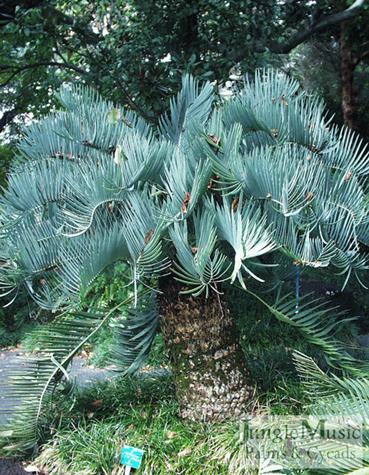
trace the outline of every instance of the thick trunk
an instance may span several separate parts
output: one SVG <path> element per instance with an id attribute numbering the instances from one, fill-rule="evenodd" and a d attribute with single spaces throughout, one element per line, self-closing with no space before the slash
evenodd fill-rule
<path id="1" fill-rule="evenodd" d="M 355 114 L 356 110 L 355 97 L 353 86 L 353 80 L 355 65 L 354 61 L 353 61 L 351 48 L 347 40 L 347 23 L 341 23 L 340 40 L 341 71 L 342 104 L 343 119 L 346 126 L 350 128 L 355 128 Z"/>
<path id="2" fill-rule="evenodd" d="M 179 294 L 180 289 L 176 283 L 172 281 L 160 289 L 164 292 L 161 298 L 161 313 L 163 317 L 162 328 L 164 339 L 167 346 L 174 375 L 181 417 L 191 420 L 219 421 L 241 416 L 247 412 L 247 405 L 253 394 L 254 388 L 250 386 L 248 373 L 243 353 L 239 343 L 234 323 L 225 305 L 215 293 L 206 298 L 202 297 L 196 298 Z"/>

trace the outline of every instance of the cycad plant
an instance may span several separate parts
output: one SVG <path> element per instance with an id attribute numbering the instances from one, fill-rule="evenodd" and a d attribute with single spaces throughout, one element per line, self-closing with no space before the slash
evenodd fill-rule
<path id="1" fill-rule="evenodd" d="M 35 429 L 34 420 L 40 417 L 43 399 L 51 384 L 60 378 L 79 347 L 126 304 L 113 309 L 93 308 L 76 309 L 82 295 L 86 301 L 91 281 L 108 266 L 121 261 L 128 263 L 132 278 L 132 296 L 128 316 L 116 328 L 117 345 L 112 356 L 128 373 L 139 369 L 157 332 L 161 330 L 169 352 L 182 416 L 194 420 L 222 420 L 243 413 L 253 391 L 232 316 L 227 309 L 224 293 L 228 282 L 245 289 L 248 297 L 262 298 L 250 290 L 250 281 L 265 281 L 267 287 L 271 268 L 282 260 L 302 272 L 306 267 L 325 269 L 358 279 L 368 265 L 361 244 L 369 245 L 369 217 L 365 189 L 369 166 L 369 153 L 356 133 L 331 125 L 321 101 L 301 91 L 297 82 L 277 71 L 261 71 L 228 101 L 215 96 L 211 83 L 202 84 L 186 74 L 179 94 L 171 101 L 170 112 L 160 119 L 157 129 L 132 113 L 107 102 L 89 88 L 65 86 L 59 94 L 62 110 L 39 122 L 33 123 L 25 132 L 1 202 L 2 257 L 1 280 L 4 293 L 12 300 L 23 286 L 38 304 L 57 312 L 57 318 L 39 333 L 41 356 L 27 360 L 28 379 L 22 379 L 25 369 L 15 368 L 14 394 L 31 397 L 18 415 L 18 428 L 6 432 L 9 441 L 31 440 Z M 265 304 L 279 320 L 292 325 L 325 352 L 329 365 L 360 373 L 362 366 L 334 338 L 336 312 L 320 302 L 302 298 L 297 306 L 293 297 L 283 297 L 274 305 Z"/>

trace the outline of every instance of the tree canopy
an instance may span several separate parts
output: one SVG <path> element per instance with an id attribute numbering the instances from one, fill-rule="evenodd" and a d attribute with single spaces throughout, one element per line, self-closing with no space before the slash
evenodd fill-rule
<path id="1" fill-rule="evenodd" d="M 42 116 L 55 105 L 53 95 L 63 81 L 89 84 L 99 90 L 103 96 L 134 109 L 149 120 L 153 120 L 166 109 L 170 95 L 176 91 L 182 73 L 188 71 L 200 78 L 225 83 L 233 70 L 239 73 L 253 72 L 254 67 L 281 63 L 281 54 L 287 54 L 300 44 L 311 39 L 335 31 L 342 22 L 354 22 L 366 12 L 365 0 L 357 0 L 347 5 L 343 2 L 328 1 L 300 2 L 277 2 L 270 0 L 254 1 L 250 0 L 208 1 L 161 0 L 155 1 L 123 0 L 90 2 L 83 0 L 66 1 L 56 0 L 47 1 L 25 0 L 0 2 L 0 21 L 2 40 L 0 50 L 0 98 L 4 112 L 0 122 L 0 131 L 17 117 Z M 358 44 L 362 41 L 355 33 L 350 38 Z"/>

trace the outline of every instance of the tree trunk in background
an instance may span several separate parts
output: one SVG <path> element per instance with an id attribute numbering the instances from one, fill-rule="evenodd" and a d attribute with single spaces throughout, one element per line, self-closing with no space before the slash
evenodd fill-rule
<path id="1" fill-rule="evenodd" d="M 341 76 L 342 98 L 342 107 L 343 119 L 346 126 L 350 128 L 355 128 L 355 114 L 356 110 L 355 97 L 353 87 L 353 80 L 355 65 L 352 56 L 351 47 L 347 40 L 347 36 L 346 32 L 347 28 L 347 24 L 345 22 L 340 25 L 340 44 L 341 66 Z"/>
<path id="2" fill-rule="evenodd" d="M 0 132 L 2 132 L 8 124 L 10 124 L 13 120 L 19 113 L 19 109 L 15 108 L 14 109 L 3 112 L 3 114 L 0 120 Z"/>
<path id="3" fill-rule="evenodd" d="M 254 388 L 250 386 L 250 380 L 243 353 L 238 340 L 238 335 L 233 321 L 225 304 L 213 293 L 206 299 L 202 296 L 197 298 L 179 294 L 180 286 L 173 280 L 164 283 L 161 287 L 162 293 L 160 305 L 163 319 L 161 327 L 166 345 L 169 351 L 170 360 L 174 376 L 181 417 L 190 420 L 197 421 L 201 420 L 215 422 L 238 417 L 247 412 L 247 405 L 254 393 Z"/>

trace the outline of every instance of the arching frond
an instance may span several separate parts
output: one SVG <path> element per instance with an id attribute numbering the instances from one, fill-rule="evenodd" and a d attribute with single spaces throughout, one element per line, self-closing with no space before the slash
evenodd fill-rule
<path id="1" fill-rule="evenodd" d="M 198 81 L 189 75 L 184 75 L 182 81 L 182 87 L 177 96 L 171 100 L 170 107 L 170 114 L 166 114 L 160 118 L 160 130 L 163 135 L 176 144 L 179 144 L 181 136 L 187 131 L 187 127 L 196 124 L 203 126 L 209 116 L 214 96 L 212 85 L 208 82 L 201 86 Z"/>
<path id="2" fill-rule="evenodd" d="M 110 361 L 116 365 L 118 370 L 122 370 L 126 374 L 134 374 L 143 366 L 148 356 L 159 326 L 159 310 L 155 295 L 156 294 L 152 293 L 140 298 L 138 306 L 129 308 L 127 318 L 122 318 L 114 323 L 113 327 L 114 341 L 111 351 Z"/>
<path id="3" fill-rule="evenodd" d="M 331 146 L 324 155 L 324 160 L 328 161 L 331 166 L 343 171 L 347 176 L 347 173 L 354 173 L 356 176 L 369 175 L 369 152 L 367 144 L 364 144 L 363 140 L 356 131 L 345 127 L 332 126 L 332 130 L 333 136 L 331 140 Z"/>
<path id="4" fill-rule="evenodd" d="M 301 378 L 307 394 L 312 402 L 307 408 L 310 414 L 326 418 L 346 418 L 346 425 L 348 416 L 352 419 L 351 427 L 357 427 L 362 435 L 359 448 L 359 457 L 355 458 L 355 439 L 349 439 L 335 442 L 343 447 L 342 443 L 346 445 L 345 450 L 351 454 L 349 458 L 337 458 L 332 469 L 337 474 L 341 473 L 346 475 L 360 473 L 364 470 L 369 470 L 369 441 L 367 432 L 369 425 L 369 381 L 366 375 L 362 377 L 338 377 L 337 375 L 324 373 L 313 359 L 296 351 L 293 356 L 296 368 Z"/>
<path id="5" fill-rule="evenodd" d="M 343 318 L 346 312 L 338 311 L 337 307 L 330 307 L 328 303 L 321 299 L 312 299 L 308 296 L 301 299 L 298 304 L 289 294 L 280 299 L 273 305 L 269 304 L 259 296 L 248 289 L 245 290 L 252 295 L 265 305 L 268 309 L 278 320 L 292 326 L 302 333 L 308 342 L 316 346 L 322 350 L 328 365 L 358 376 L 361 376 L 367 372 L 369 368 L 369 364 L 364 361 L 360 361 L 347 352 L 344 344 L 335 338 L 337 327 L 352 319 L 347 317 Z"/>
<path id="6" fill-rule="evenodd" d="M 296 81 L 283 75 L 277 71 L 265 70 L 256 73 L 254 81 L 248 80 L 241 94 L 228 102 L 224 108 L 224 122 L 228 128 L 237 121 L 242 125 L 245 137 L 245 144 L 248 149 L 263 145 L 276 145 L 288 142 L 297 143 L 312 151 L 323 150 L 329 141 L 329 135 L 326 129 L 327 123 L 325 117 L 324 104 L 318 99 L 309 97 L 300 90 Z"/>
<path id="7" fill-rule="evenodd" d="M 64 377 L 68 377 L 67 368 L 73 357 L 82 347 L 102 326 L 106 324 L 118 308 L 114 308 L 105 313 L 100 310 L 81 312 L 56 317 L 55 321 L 44 326 L 37 330 L 38 354 L 21 356 L 16 359 L 9 371 L 11 376 L 9 381 L 0 382 L 1 394 L 13 403 L 9 406 L 1 406 L 0 413 L 8 420 L 0 431 L 0 443 L 2 454 L 11 456 L 22 455 L 35 448 L 37 443 L 48 396 L 57 383 Z M 123 305 L 128 302 L 122 302 L 119 306 Z"/>
<path id="8" fill-rule="evenodd" d="M 70 165 L 64 161 L 46 160 L 39 163 L 31 163 L 26 165 L 19 169 L 9 176 L 8 182 L 8 186 L 1 198 L 0 207 L 11 215 L 3 217 L 13 220 L 32 210 L 37 210 L 42 211 L 42 208 L 49 203 L 60 201 L 63 199 L 66 186 L 66 182 L 70 169 Z"/>
<path id="9" fill-rule="evenodd" d="M 279 245 L 281 250 L 297 264 L 316 268 L 329 266 L 334 258 L 338 253 L 337 247 L 333 240 L 326 242 L 322 240 L 318 235 L 314 237 L 314 233 L 308 228 L 304 231 L 297 225 L 292 217 L 288 218 L 279 215 L 275 217 L 275 240 Z"/>

